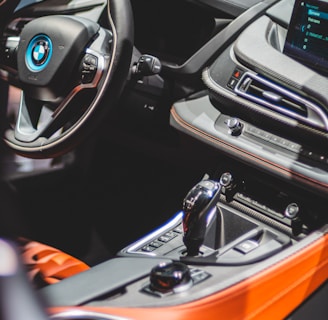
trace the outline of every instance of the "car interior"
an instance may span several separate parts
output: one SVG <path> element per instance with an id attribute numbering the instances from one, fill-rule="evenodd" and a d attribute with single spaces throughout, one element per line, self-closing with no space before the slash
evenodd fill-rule
<path id="1" fill-rule="evenodd" d="M 0 149 L 0 320 L 65 320 L 230 319 L 319 320 L 327 318 L 328 276 L 328 2 L 323 0 L 5 0 L 0 1 L 0 122 L 2 139 Z"/>

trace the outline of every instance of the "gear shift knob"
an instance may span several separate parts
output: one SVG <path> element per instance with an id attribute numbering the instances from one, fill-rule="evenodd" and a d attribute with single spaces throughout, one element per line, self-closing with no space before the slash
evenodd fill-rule
<path id="1" fill-rule="evenodd" d="M 183 201 L 183 226 L 184 236 L 183 240 L 186 247 L 188 256 L 195 256 L 199 254 L 199 249 L 204 241 L 209 214 L 216 208 L 216 203 L 218 202 L 221 191 L 221 184 L 213 180 L 206 179 L 201 181 L 190 190 Z"/>

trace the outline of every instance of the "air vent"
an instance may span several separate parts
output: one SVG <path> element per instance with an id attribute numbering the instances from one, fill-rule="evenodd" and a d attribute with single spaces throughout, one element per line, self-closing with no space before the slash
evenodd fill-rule
<path id="1" fill-rule="evenodd" d="M 319 106 L 295 93 L 283 87 L 252 73 L 246 72 L 238 83 L 235 89 L 236 93 L 241 96 L 256 103 L 294 119 L 299 120 L 307 124 L 324 129 L 328 132 L 328 121 L 327 117 L 323 111 Z"/>

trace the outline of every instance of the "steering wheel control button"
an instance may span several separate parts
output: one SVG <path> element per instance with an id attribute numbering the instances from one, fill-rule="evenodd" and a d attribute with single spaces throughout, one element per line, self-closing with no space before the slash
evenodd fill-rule
<path id="1" fill-rule="evenodd" d="M 97 71 L 98 62 L 98 58 L 95 56 L 91 54 L 85 54 L 81 64 L 81 80 L 83 84 L 85 84 L 92 83 Z"/>
<path id="2" fill-rule="evenodd" d="M 25 58 L 26 64 L 29 69 L 34 72 L 38 72 L 42 70 L 46 67 L 50 60 L 52 55 L 52 43 L 49 37 L 45 35 L 37 35 L 31 40 L 27 48 Z"/>
<path id="3" fill-rule="evenodd" d="M 284 214 L 287 218 L 293 219 L 297 217 L 299 213 L 299 206 L 295 203 L 290 203 L 286 208 Z"/>

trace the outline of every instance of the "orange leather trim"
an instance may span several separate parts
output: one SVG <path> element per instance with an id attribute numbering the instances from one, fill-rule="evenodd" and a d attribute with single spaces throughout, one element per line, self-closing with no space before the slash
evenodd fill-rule
<path id="1" fill-rule="evenodd" d="M 34 241 L 22 238 L 18 239 L 22 252 L 23 262 L 27 268 L 29 277 L 34 284 L 38 287 L 58 282 L 63 279 L 89 269 L 89 266 L 83 262 L 53 247 Z"/>
<path id="2" fill-rule="evenodd" d="M 81 307 L 77 308 L 61 307 L 48 309 L 51 314 L 70 310 L 85 310 L 126 317 L 130 319 L 153 320 L 157 318 L 175 320 L 189 320 L 204 319 L 208 320 L 227 319 L 238 319 L 275 320 L 285 318 L 322 284 L 328 279 L 328 234 L 302 250 L 252 277 L 224 290 L 190 303 L 169 307 L 147 308 Z"/>

